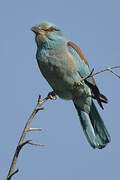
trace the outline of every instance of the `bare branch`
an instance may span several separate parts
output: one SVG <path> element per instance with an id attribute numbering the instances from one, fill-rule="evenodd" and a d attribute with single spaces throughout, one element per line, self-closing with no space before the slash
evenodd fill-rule
<path id="1" fill-rule="evenodd" d="M 18 168 L 17 170 L 13 172 L 13 173 L 8 176 L 7 180 L 10 180 L 14 174 L 15 176 L 16 172 L 17 174 L 19 170 Z"/>
<path id="2" fill-rule="evenodd" d="M 42 131 L 42 128 L 28 128 L 27 132 L 32 131 Z"/>
<path id="3" fill-rule="evenodd" d="M 83 81 L 92 76 L 94 69 L 95 68 L 93 68 L 89 75 L 85 76 L 87 77 L 82 78 L 82 82 Z"/>
<path id="4" fill-rule="evenodd" d="M 30 144 L 30 139 L 29 141 L 23 142 L 25 137 L 27 133 L 30 129 L 29 126 L 32 121 L 34 117 L 37 113 L 39 110 L 43 110 L 44 109 L 40 107 L 49 99 L 51 99 L 50 94 L 50 92 L 47 97 L 43 99 L 42 100 L 40 95 L 39 94 L 38 102 L 33 112 L 29 118 L 25 126 L 21 136 L 15 152 L 10 168 L 9 172 L 8 173 L 7 180 L 11 180 L 12 176 L 18 172 L 15 171 L 14 173 L 14 169 L 16 165 L 16 162 L 18 158 L 19 153 L 22 148 L 25 144 Z M 40 131 L 40 128 L 37 128 L 37 130 L 39 129 Z"/>
<path id="5" fill-rule="evenodd" d="M 120 66 L 111 66 L 113 67 L 108 67 L 102 70 L 95 73 L 93 73 L 94 69 L 93 67 L 92 71 L 89 73 L 91 74 L 89 74 L 83 78 L 82 78 L 80 82 L 75 83 L 74 86 L 76 88 L 82 85 L 83 85 L 83 81 L 89 78 L 99 74 L 106 71 L 109 71 L 119 78 L 120 78 L 120 75 L 119 75 L 112 70 L 112 69 L 119 68 L 120 68 Z"/>
<path id="6" fill-rule="evenodd" d="M 10 168 L 9 172 L 8 173 L 7 179 L 5 180 L 11 180 L 12 176 L 16 174 L 18 172 L 18 168 L 15 172 L 14 169 L 16 165 L 16 162 L 20 151 L 25 144 L 29 144 L 37 146 L 45 146 L 42 144 L 38 144 L 30 142 L 30 140 L 29 140 L 25 142 L 24 141 L 25 135 L 26 137 L 27 132 L 32 131 L 40 131 L 43 129 L 39 128 L 29 128 L 29 126 L 32 121 L 34 117 L 37 113 L 39 110 L 43 110 L 44 108 L 40 107 L 49 99 L 54 100 L 56 99 L 56 95 L 54 91 L 52 92 L 50 92 L 46 98 L 42 99 L 41 100 L 41 96 L 39 94 L 38 102 L 33 112 L 29 118 L 25 126 L 21 136 L 15 152 Z M 77 87 L 84 84 L 81 82 L 89 78 L 106 71 L 109 71 L 119 78 L 120 78 L 120 75 L 119 75 L 113 71 L 113 69 L 120 68 L 120 66 L 111 66 L 113 67 L 108 67 L 102 70 L 95 73 L 93 73 L 94 69 L 90 72 L 90 74 L 85 77 L 81 79 L 81 81 L 76 84 L 75 83 L 75 87 Z"/>
<path id="7" fill-rule="evenodd" d="M 24 146 L 27 144 L 28 144 L 33 140 L 28 140 L 26 141 L 21 144 L 17 146 L 16 156 L 18 157 L 19 153 L 23 147 Z"/>
<path id="8" fill-rule="evenodd" d="M 108 67 L 102 70 L 92 74 L 91 76 L 94 76 L 101 73 L 106 71 L 110 71 L 111 72 L 119 78 L 120 78 L 120 75 L 119 75 L 112 70 L 113 69 L 120 68 L 120 66 L 111 66 L 113 67 Z"/>
<path id="9" fill-rule="evenodd" d="M 28 144 L 36 146 L 46 146 L 43 144 L 39 144 L 31 142 L 28 143 Z"/>

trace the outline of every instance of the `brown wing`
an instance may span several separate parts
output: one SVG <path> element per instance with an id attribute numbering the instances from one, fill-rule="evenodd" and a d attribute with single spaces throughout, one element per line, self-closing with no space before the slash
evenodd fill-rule
<path id="1" fill-rule="evenodd" d="M 97 100 L 98 103 L 102 109 L 104 109 L 101 102 L 108 103 L 108 101 L 106 97 L 100 93 L 100 92 L 96 84 L 94 77 L 90 77 L 92 78 L 92 83 L 90 83 L 86 78 L 85 82 L 91 90 L 92 94 L 92 97 Z M 69 45 L 76 50 L 76 51 L 80 57 L 85 63 L 89 68 L 90 70 L 90 67 L 89 66 L 86 58 L 80 49 L 77 45 L 70 41 L 69 40 L 68 45 Z"/>

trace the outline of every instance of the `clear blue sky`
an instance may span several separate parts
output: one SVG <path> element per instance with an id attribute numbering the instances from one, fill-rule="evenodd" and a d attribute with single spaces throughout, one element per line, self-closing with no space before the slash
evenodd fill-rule
<path id="1" fill-rule="evenodd" d="M 34 36 L 30 29 L 33 25 L 38 24 L 45 20 L 52 22 L 60 27 L 67 38 L 79 45 L 87 58 L 91 67 L 97 71 L 109 66 L 116 65 L 120 65 L 120 1 L 114 0 L 92 0 L 76 1 L 61 0 L 41 1 L 43 0 L 19 1 L 13 0 L 9 1 L 5 0 L 0 2 L 0 47 L 1 49 L 0 58 L 0 125 L 1 129 L 0 132 L 1 141 L 0 152 L 0 179 L 2 180 L 6 178 L 15 149 L 24 126 L 36 103 L 40 93 L 44 98 L 51 89 L 40 73 L 35 59 L 36 47 L 34 40 Z M 105 94 L 109 100 L 109 104 L 104 106 L 105 110 L 99 110 L 110 133 L 112 141 L 104 150 L 95 150 L 90 147 L 84 135 L 75 109 L 71 101 L 64 101 L 58 98 L 55 102 L 49 101 L 44 105 L 45 111 L 39 112 L 30 127 L 39 127 L 43 128 L 43 132 L 32 132 L 27 135 L 27 139 L 31 139 L 37 143 L 43 143 L 47 145 L 41 148 L 28 145 L 22 149 L 16 167 L 21 171 L 12 178 L 17 180 L 26 179 L 40 179 L 44 180 L 55 179 L 59 180 L 63 179 L 76 180 L 84 179 L 95 180 L 107 179 L 111 180 L 120 178 L 120 142 L 119 138 L 120 128 L 120 80 L 108 72 L 106 72 L 95 77 L 101 92 Z"/>

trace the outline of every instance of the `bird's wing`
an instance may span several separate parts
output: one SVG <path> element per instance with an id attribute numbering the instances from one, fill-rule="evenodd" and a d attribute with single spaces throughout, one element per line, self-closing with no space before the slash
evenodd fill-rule
<path id="1" fill-rule="evenodd" d="M 75 58 L 77 62 L 78 67 L 80 76 L 83 77 L 85 77 L 90 74 L 91 71 L 87 61 L 84 55 L 80 49 L 77 45 L 70 41 L 68 41 L 67 45 L 70 52 Z M 100 94 L 100 92 L 98 88 L 94 79 L 94 77 L 89 77 L 89 78 L 85 80 L 85 82 L 91 90 L 92 92 L 93 98 L 95 98 L 98 102 L 98 103 L 103 110 L 103 108 L 101 101 L 102 102 L 107 103 L 108 101 L 106 97 L 104 95 Z"/>
<path id="2" fill-rule="evenodd" d="M 72 55 L 76 57 L 77 63 L 79 69 L 79 73 L 81 77 L 84 77 L 90 74 L 91 71 L 86 58 L 80 49 L 77 45 L 70 41 L 69 40 L 68 44 L 67 44 L 69 49 L 72 54 Z M 94 85 L 96 85 L 95 81 L 93 77 L 89 78 L 88 77 L 88 81 Z"/>

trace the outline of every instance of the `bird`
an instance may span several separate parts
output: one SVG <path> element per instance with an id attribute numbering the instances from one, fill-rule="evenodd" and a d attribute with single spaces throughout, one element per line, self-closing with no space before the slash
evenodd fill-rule
<path id="1" fill-rule="evenodd" d="M 103 107 L 102 103 L 108 103 L 108 99 L 104 95 L 100 93 L 100 91 L 97 86 L 95 80 L 93 76 L 88 76 L 91 74 L 91 70 L 85 57 L 81 50 L 77 45 L 66 38 L 63 34 L 60 28 L 54 24 L 46 21 L 45 21 L 40 24 L 34 25 L 31 29 L 35 34 L 35 40 L 37 47 L 36 57 L 39 68 L 42 74 L 49 84 L 53 90 L 53 92 L 61 98 L 65 100 L 72 100 L 75 107 L 77 111 L 83 131 L 86 137 L 89 144 L 94 148 L 101 149 L 105 147 L 111 140 L 110 136 L 93 100 L 97 100 L 98 103 L 103 110 Z"/>

